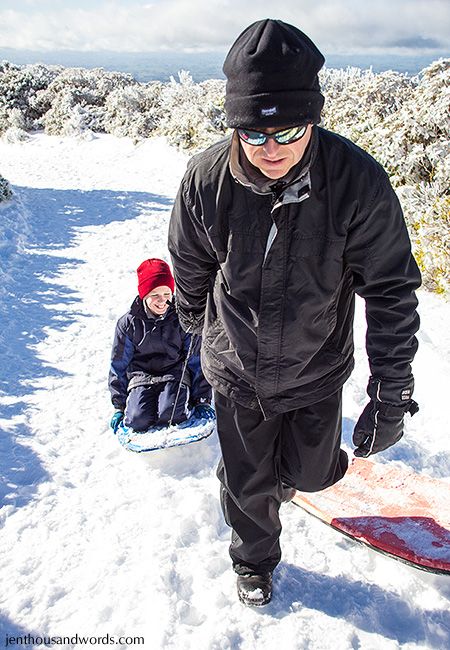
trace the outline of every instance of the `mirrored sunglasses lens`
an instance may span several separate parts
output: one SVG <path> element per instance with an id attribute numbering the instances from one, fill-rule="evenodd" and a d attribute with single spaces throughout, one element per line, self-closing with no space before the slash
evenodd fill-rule
<path id="1" fill-rule="evenodd" d="M 238 129 L 238 133 L 241 139 L 245 142 L 251 145 L 256 146 L 261 145 L 265 143 L 267 138 L 265 134 L 260 132 L 243 129 Z"/>
<path id="2" fill-rule="evenodd" d="M 306 131 L 307 126 L 303 125 L 303 126 L 292 127 L 292 128 L 281 131 L 275 135 L 276 141 L 280 144 L 287 144 L 295 141 L 299 139 L 303 136 Z"/>

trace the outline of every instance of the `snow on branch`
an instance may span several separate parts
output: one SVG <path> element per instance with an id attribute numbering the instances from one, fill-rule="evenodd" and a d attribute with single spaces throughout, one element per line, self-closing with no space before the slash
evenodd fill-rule
<path id="1" fill-rule="evenodd" d="M 12 197 L 12 193 L 9 182 L 0 174 L 0 203 L 9 199 Z"/>

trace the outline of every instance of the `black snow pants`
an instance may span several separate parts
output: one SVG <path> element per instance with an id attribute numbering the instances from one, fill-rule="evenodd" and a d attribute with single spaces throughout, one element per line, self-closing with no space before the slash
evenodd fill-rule
<path id="1" fill-rule="evenodd" d="M 281 557 L 279 539 L 281 528 L 279 510 L 283 494 L 283 485 L 310 492 L 319 491 L 335 483 L 343 477 L 348 467 L 347 453 L 340 449 L 341 437 L 342 389 L 321 402 L 264 420 L 261 412 L 238 405 L 216 391 L 214 395 L 218 432 L 222 454 L 217 473 L 221 483 L 221 503 L 226 522 L 233 529 L 230 553 L 236 573 L 246 573 L 249 569 L 258 573 L 274 570 Z"/>

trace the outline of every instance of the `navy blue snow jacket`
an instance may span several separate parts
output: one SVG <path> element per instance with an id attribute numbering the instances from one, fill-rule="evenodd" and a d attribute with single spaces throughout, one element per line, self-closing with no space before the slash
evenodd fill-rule
<path id="1" fill-rule="evenodd" d="M 137 296 L 128 312 L 117 321 L 112 352 L 109 379 L 109 388 L 113 405 L 116 409 L 124 411 L 128 393 L 133 388 L 139 386 L 147 386 L 160 381 L 180 381 L 184 363 L 188 352 L 191 336 L 182 331 L 174 305 L 170 306 L 164 315 L 151 317 L 146 313 L 142 300 Z M 204 376 L 200 364 L 200 354 L 201 338 L 196 336 L 188 362 L 188 370 L 182 382 L 190 386 L 190 403 L 192 407 L 201 402 L 211 403 L 212 396 L 211 389 Z"/>

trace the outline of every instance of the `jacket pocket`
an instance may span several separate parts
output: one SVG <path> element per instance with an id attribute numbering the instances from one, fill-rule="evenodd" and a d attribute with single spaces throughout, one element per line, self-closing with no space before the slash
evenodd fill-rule
<path id="1" fill-rule="evenodd" d="M 342 261 L 343 257 L 346 240 L 345 238 L 340 238 L 332 239 L 320 234 L 304 235 L 297 233 L 293 233 L 290 249 L 290 257 L 301 259 L 308 258 L 318 258 L 338 261 Z"/>
<path id="2" fill-rule="evenodd" d="M 236 351 L 232 346 L 226 333 L 222 328 L 218 330 L 217 326 L 208 332 L 204 336 L 204 344 L 215 357 L 215 358 L 226 366 L 231 364 L 242 371 L 244 370 L 244 366 Z M 217 325 L 217 320 L 215 324 Z"/>
<path id="3" fill-rule="evenodd" d="M 254 378 L 251 369 L 252 365 L 246 357 L 241 358 L 232 344 L 224 328 L 221 319 L 217 318 L 206 331 L 203 336 L 203 348 L 206 353 L 206 356 L 212 358 L 217 366 L 230 371 L 235 375 L 243 379 L 247 382 L 252 383 Z"/>
<path id="4" fill-rule="evenodd" d="M 337 370 L 345 365 L 348 360 L 333 344 L 329 342 L 309 358 L 301 362 L 297 362 L 293 361 L 283 368 L 279 386 L 279 390 L 286 390 L 309 384 Z"/>

